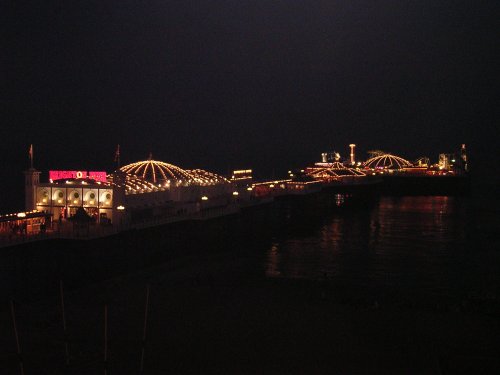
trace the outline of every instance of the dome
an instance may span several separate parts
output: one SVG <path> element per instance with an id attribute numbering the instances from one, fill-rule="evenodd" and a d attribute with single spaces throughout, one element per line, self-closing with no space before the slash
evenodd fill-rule
<path id="1" fill-rule="evenodd" d="M 190 182 L 194 179 L 189 172 L 178 167 L 177 166 L 160 161 L 152 160 L 146 160 L 133 163 L 124 166 L 119 169 L 122 171 L 137 176 L 147 181 L 156 185 L 171 183 L 177 183 Z"/>
<path id="2" fill-rule="evenodd" d="M 365 167 L 374 168 L 382 168 L 395 169 L 399 169 L 412 166 L 412 163 L 400 157 L 394 155 L 388 154 L 384 154 L 368 159 L 364 164 Z"/>

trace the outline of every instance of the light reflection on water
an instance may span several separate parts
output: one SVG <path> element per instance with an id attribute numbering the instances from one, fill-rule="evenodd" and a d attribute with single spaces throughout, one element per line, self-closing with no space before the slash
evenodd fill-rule
<path id="1" fill-rule="evenodd" d="M 379 203 L 373 209 L 364 211 L 341 211 L 328 218 L 313 231 L 295 235 L 291 234 L 275 239 L 267 251 L 265 269 L 267 277 L 321 279 L 325 278 L 366 285 L 400 285 L 424 287 L 429 284 L 436 288 L 449 288 L 460 276 L 460 262 L 456 260 L 456 254 L 464 251 L 466 244 L 466 206 L 459 198 L 439 197 L 417 197 L 381 198 Z"/>

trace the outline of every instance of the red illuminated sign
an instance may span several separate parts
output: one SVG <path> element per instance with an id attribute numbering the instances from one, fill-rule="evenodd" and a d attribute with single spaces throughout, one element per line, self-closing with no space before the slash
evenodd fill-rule
<path id="1" fill-rule="evenodd" d="M 91 179 L 100 182 L 106 182 L 106 172 L 102 171 L 56 171 L 51 170 L 49 173 L 49 179 L 53 181 L 57 180 L 66 179 Z"/>

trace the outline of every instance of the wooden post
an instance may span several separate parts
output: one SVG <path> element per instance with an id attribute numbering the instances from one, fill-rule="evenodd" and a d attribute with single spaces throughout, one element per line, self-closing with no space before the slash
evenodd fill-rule
<path id="1" fill-rule="evenodd" d="M 107 321 L 108 311 L 107 304 L 105 304 L 104 307 L 104 375 L 107 375 L 107 366 L 108 368 L 107 359 L 107 327 Z"/>
<path id="2" fill-rule="evenodd" d="M 148 314 L 149 304 L 149 300 L 150 288 L 148 284 L 146 287 L 146 302 L 145 307 L 144 324 L 143 328 L 142 349 L 141 356 L 140 369 L 140 373 L 143 373 L 144 362 L 145 348 L 146 337 L 147 327 Z"/>
<path id="3" fill-rule="evenodd" d="M 69 347 L 68 342 L 67 327 L 65 313 L 64 293 L 63 286 L 63 282 L 64 281 L 60 280 L 60 291 L 61 303 L 61 307 L 63 326 L 64 339 L 65 349 L 65 355 L 66 365 L 69 365 Z"/>
<path id="4" fill-rule="evenodd" d="M 12 319 L 15 336 L 16 342 L 16 349 L 19 361 L 20 371 L 20 375 L 24 375 L 24 370 L 22 358 L 21 353 L 19 338 L 16 321 L 15 314 L 14 304 L 13 300 L 10 301 L 11 313 Z"/>

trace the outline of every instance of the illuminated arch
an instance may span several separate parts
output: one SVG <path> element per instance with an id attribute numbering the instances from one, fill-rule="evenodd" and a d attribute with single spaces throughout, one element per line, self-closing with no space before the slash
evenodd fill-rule
<path id="1" fill-rule="evenodd" d="M 66 198 L 65 189 L 54 189 L 52 193 L 52 197 L 53 205 L 56 206 L 64 206 L 65 204 Z"/>
<path id="2" fill-rule="evenodd" d="M 412 166 L 412 163 L 407 160 L 397 156 L 390 154 L 384 154 L 382 155 L 376 156 L 369 159 L 364 163 L 364 166 L 370 168 L 375 169 L 379 168 L 386 169 L 400 169 Z"/>
<path id="3" fill-rule="evenodd" d="M 37 200 L 38 204 L 45 205 L 49 205 L 50 203 L 50 190 L 47 188 L 38 188 L 37 191 Z"/>
<path id="4" fill-rule="evenodd" d="M 103 189 L 105 190 L 100 190 L 99 194 L 99 207 L 104 208 L 110 208 L 112 207 L 113 197 L 113 190 L 111 189 Z"/>
<path id="5" fill-rule="evenodd" d="M 84 193 L 84 199 L 83 197 L 84 206 L 97 206 L 98 197 L 98 193 L 97 190 L 89 190 Z"/>
<path id="6" fill-rule="evenodd" d="M 71 191 L 68 196 L 68 205 L 71 206 L 80 206 L 81 204 L 81 199 L 82 199 L 80 190 L 75 189 Z"/>

